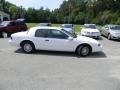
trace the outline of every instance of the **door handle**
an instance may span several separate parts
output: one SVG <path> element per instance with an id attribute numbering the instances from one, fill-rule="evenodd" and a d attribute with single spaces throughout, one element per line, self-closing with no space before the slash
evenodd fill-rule
<path id="1" fill-rule="evenodd" d="M 48 41 L 50 40 L 46 40 L 44 41 Z"/>

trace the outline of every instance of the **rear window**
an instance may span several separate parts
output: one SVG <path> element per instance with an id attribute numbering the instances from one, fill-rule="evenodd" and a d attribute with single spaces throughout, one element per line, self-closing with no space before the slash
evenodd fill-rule
<path id="1" fill-rule="evenodd" d="M 47 30 L 43 29 L 38 29 L 37 31 L 36 29 L 35 37 L 47 37 L 48 35 L 48 30 L 46 29 Z"/>

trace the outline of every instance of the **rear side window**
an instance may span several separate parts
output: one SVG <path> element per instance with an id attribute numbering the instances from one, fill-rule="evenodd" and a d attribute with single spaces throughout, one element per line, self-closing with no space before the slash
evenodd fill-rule
<path id="1" fill-rule="evenodd" d="M 48 35 L 48 30 L 46 29 L 47 30 L 42 29 L 38 29 L 37 31 L 36 29 L 35 36 L 36 37 L 47 37 Z"/>

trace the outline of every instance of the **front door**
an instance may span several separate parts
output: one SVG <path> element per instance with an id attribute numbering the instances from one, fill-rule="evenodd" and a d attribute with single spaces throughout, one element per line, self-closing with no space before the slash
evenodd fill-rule
<path id="1" fill-rule="evenodd" d="M 48 37 L 46 39 L 47 49 L 49 50 L 62 51 L 74 51 L 74 47 L 75 43 L 74 45 L 74 40 L 69 40 L 68 38 L 70 37 L 61 31 L 59 30 L 48 30 L 51 32 L 48 33 Z"/>

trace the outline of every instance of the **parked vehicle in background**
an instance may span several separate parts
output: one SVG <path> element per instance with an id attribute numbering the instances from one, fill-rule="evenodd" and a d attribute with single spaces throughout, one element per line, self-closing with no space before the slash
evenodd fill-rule
<path id="1" fill-rule="evenodd" d="M 84 24 L 81 30 L 81 35 L 84 36 L 95 38 L 100 38 L 101 35 L 99 30 L 97 29 L 95 24 Z"/>
<path id="2" fill-rule="evenodd" d="M 37 26 L 52 26 L 52 24 L 50 23 L 41 23 L 37 24 Z"/>
<path id="3" fill-rule="evenodd" d="M 4 38 L 9 36 L 13 33 L 24 31 L 28 30 L 27 29 L 27 25 L 23 22 L 19 21 L 3 21 L 0 25 L 0 36 Z"/>
<path id="4" fill-rule="evenodd" d="M 105 36 L 110 40 L 113 39 L 120 39 L 120 25 L 105 25 L 102 27 L 101 34 Z"/>
<path id="5" fill-rule="evenodd" d="M 60 51 L 77 52 L 77 54 L 81 55 L 79 56 L 86 56 L 92 53 L 93 52 L 98 52 L 102 50 L 101 45 L 99 42 L 91 38 L 77 35 L 73 34 L 72 34 L 61 28 L 53 27 L 35 27 L 25 32 L 21 32 L 17 33 L 11 35 L 11 38 L 9 42 L 12 45 L 22 47 L 23 51 L 26 53 L 30 53 L 34 51 L 35 50 L 43 50 Z"/>
<path id="6" fill-rule="evenodd" d="M 62 28 L 67 31 L 71 33 L 75 33 L 74 29 L 73 28 L 73 24 L 62 24 L 61 27 Z"/>
<path id="7" fill-rule="evenodd" d="M 26 19 L 24 18 L 19 18 L 15 21 L 24 22 L 25 22 Z"/>

